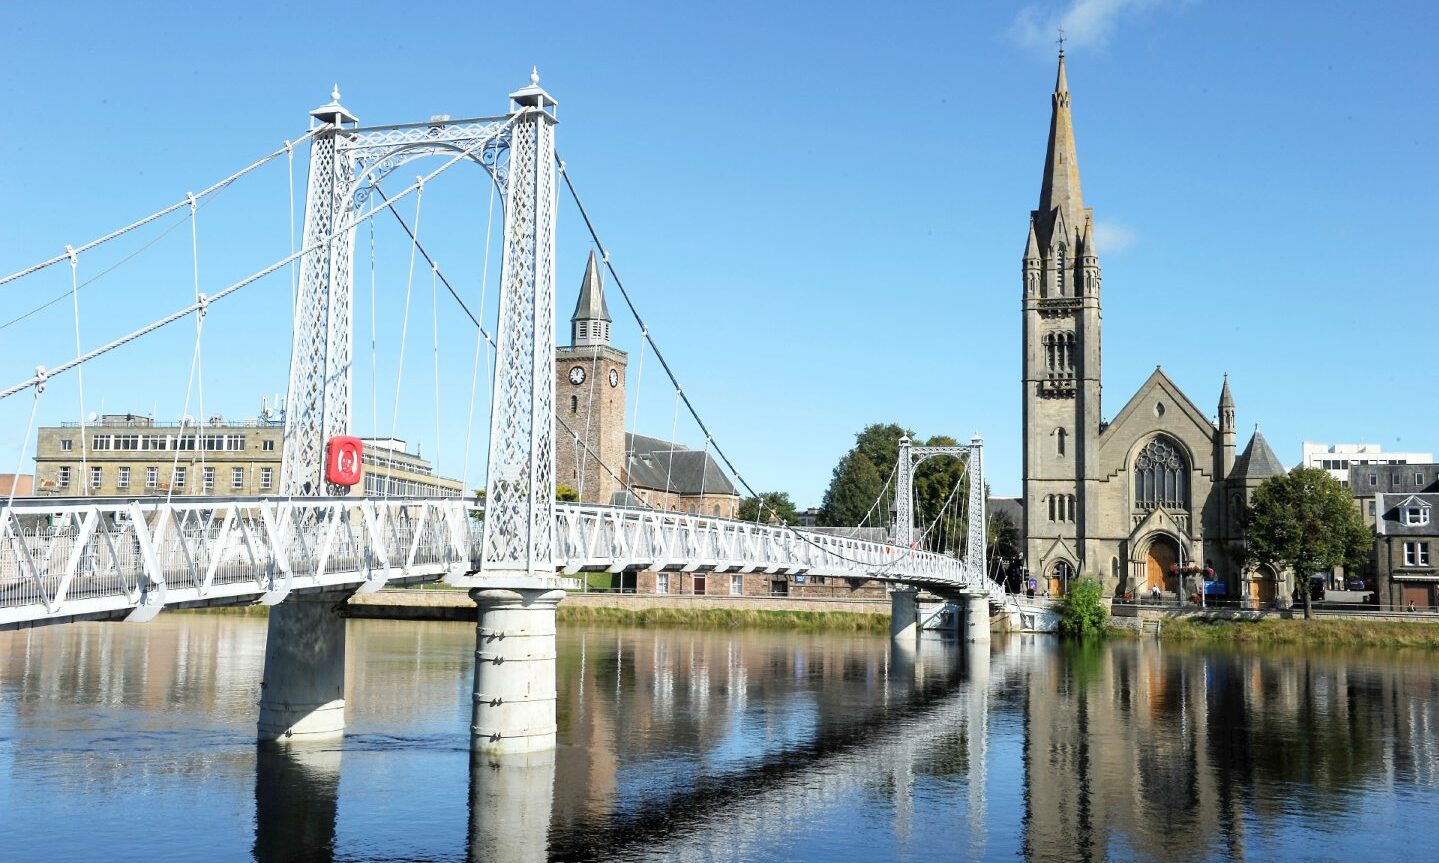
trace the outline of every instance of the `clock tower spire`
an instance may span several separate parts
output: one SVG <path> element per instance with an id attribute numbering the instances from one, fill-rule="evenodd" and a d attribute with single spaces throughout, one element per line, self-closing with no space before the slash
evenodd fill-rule
<path id="1" fill-rule="evenodd" d="M 556 458 L 555 483 L 571 487 L 584 503 L 608 504 L 624 487 L 617 477 L 624 476 L 626 468 L 625 415 L 627 354 L 611 345 L 611 317 L 605 302 L 601 260 L 592 250 L 588 257 L 571 322 L 571 345 L 556 348 L 555 376 Z"/>

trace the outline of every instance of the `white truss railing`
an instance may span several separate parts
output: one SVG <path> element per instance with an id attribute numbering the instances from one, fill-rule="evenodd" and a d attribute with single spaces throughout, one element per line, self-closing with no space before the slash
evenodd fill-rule
<path id="1" fill-rule="evenodd" d="M 390 581 L 431 581 L 451 577 L 473 587 L 478 571 L 483 509 L 456 498 L 232 498 L 141 501 L 110 499 L 24 501 L 0 509 L 0 625 L 123 613 L 131 621 L 151 620 L 165 605 L 252 602 L 274 605 L 294 590 L 353 588 L 370 593 Z M 556 508 L 557 571 L 648 569 L 710 570 L 874 579 L 952 592 L 985 593 L 1001 603 L 1003 589 L 956 558 L 875 542 L 754 523 L 659 511 L 559 503 Z M 555 587 L 570 586 L 556 575 Z"/>

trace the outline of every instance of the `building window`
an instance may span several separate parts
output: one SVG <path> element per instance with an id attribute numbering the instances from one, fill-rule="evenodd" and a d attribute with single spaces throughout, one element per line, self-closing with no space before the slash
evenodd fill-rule
<path id="1" fill-rule="evenodd" d="M 158 485 L 158 467 L 151 466 L 146 468 L 146 472 L 145 487 L 149 489 L 155 489 Z"/>
<path id="2" fill-rule="evenodd" d="M 117 488 L 128 488 L 130 484 L 130 478 L 131 468 L 127 466 L 122 466 L 118 468 Z"/>
<path id="3" fill-rule="evenodd" d="M 1372 499 L 1368 503 L 1368 514 L 1371 518 L 1376 516 L 1376 501 Z"/>
<path id="4" fill-rule="evenodd" d="M 656 593 L 661 594 L 667 594 L 669 591 L 669 574 L 661 572 L 656 574 Z"/>
<path id="5" fill-rule="evenodd" d="M 101 488 L 103 481 L 103 468 L 95 465 L 90 468 L 90 488 L 97 490 Z"/>
<path id="6" fill-rule="evenodd" d="M 58 468 L 57 477 L 57 486 L 61 488 L 69 488 L 71 481 L 71 467 L 67 466 L 62 466 Z"/>
<path id="7" fill-rule="evenodd" d="M 238 490 L 243 488 L 244 480 L 244 469 L 241 467 L 232 467 L 231 472 L 231 488 Z"/>
<path id="8" fill-rule="evenodd" d="M 1378 482 L 1377 473 L 1371 471 L 1368 476 L 1370 486 L 1377 486 Z"/>
<path id="9" fill-rule="evenodd" d="M 576 414 L 578 409 L 578 398 L 576 395 L 572 395 L 570 399 L 570 409 L 572 414 Z"/>
<path id="10" fill-rule="evenodd" d="M 205 492 L 212 492 L 215 487 L 215 468 L 211 466 L 207 466 L 202 469 L 202 478 L 203 488 Z"/>
<path id="11" fill-rule="evenodd" d="M 68 452 L 72 450 L 73 444 L 73 439 L 59 439 L 60 447 L 61 451 Z"/>
<path id="12" fill-rule="evenodd" d="M 1405 541 L 1404 546 L 1404 566 L 1428 566 L 1430 561 L 1428 542 L 1412 541 Z"/>
<path id="13" fill-rule="evenodd" d="M 1161 507 L 1176 509 L 1187 509 L 1187 465 L 1178 447 L 1167 438 L 1157 437 L 1142 449 L 1135 463 L 1134 486 L 1135 508 L 1146 510 Z"/>
<path id="14" fill-rule="evenodd" d="M 271 488 L 273 476 L 273 468 L 269 467 L 263 467 L 260 471 L 260 487 L 267 490 Z"/>
<path id="15" fill-rule="evenodd" d="M 262 442 L 262 451 L 275 451 L 275 441 L 271 439 L 267 439 Z"/>
<path id="16" fill-rule="evenodd" d="M 186 481 L 186 473 L 187 469 L 184 467 L 174 467 L 172 475 L 172 488 L 176 489 L 180 489 L 184 488 Z"/>
<path id="17" fill-rule="evenodd" d="M 1416 472 L 1415 479 L 1416 485 L 1422 486 L 1424 483 L 1424 474 L 1421 472 Z"/>
<path id="18" fill-rule="evenodd" d="M 1064 428 L 1060 428 L 1056 431 L 1057 449 L 1057 454 L 1062 457 L 1066 454 L 1066 439 L 1067 433 Z"/>
<path id="19" fill-rule="evenodd" d="M 743 595 L 743 575 L 738 573 L 730 574 L 730 595 Z"/>
<path id="20" fill-rule="evenodd" d="M 1403 524 L 1412 526 L 1427 525 L 1430 520 L 1430 507 L 1421 505 L 1404 506 L 1403 515 Z"/>
<path id="21" fill-rule="evenodd" d="M 92 443 L 91 447 L 92 451 L 107 451 L 111 449 L 111 435 L 94 435 L 92 438 Z"/>
<path id="22" fill-rule="evenodd" d="M 721 513 L 721 508 L 719 504 L 715 504 L 712 508 L 712 513 L 713 517 L 720 517 Z"/>

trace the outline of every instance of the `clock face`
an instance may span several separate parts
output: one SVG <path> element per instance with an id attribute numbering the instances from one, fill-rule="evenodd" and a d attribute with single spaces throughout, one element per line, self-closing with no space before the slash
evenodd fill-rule
<path id="1" fill-rule="evenodd" d="M 609 372 L 609 383 L 612 388 L 617 387 L 620 380 L 620 376 L 618 370 L 612 368 Z"/>
<path id="2" fill-rule="evenodd" d="M 569 372 L 568 377 L 569 381 L 575 385 L 580 385 L 585 381 L 586 375 L 584 368 L 580 366 L 573 366 Z"/>

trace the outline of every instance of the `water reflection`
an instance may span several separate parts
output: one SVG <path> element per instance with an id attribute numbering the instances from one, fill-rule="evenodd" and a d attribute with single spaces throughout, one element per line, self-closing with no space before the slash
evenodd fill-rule
<path id="1" fill-rule="evenodd" d="M 11 831 L 6 859 L 86 859 L 101 849 L 113 860 L 740 860 L 863 861 L 949 857 L 982 860 L 1127 860 L 1412 859 L 1439 842 L 1439 678 L 1431 654 L 1188 650 L 1151 642 L 1123 642 L 1080 648 L 1029 635 L 985 646 L 927 639 L 898 650 L 884 637 L 784 633 L 565 629 L 559 647 L 560 747 L 548 757 L 471 760 L 467 731 L 473 629 L 463 625 L 357 621 L 350 631 L 350 735 L 340 744 L 270 750 L 253 744 L 253 719 L 264 633 L 263 621 L 175 615 L 143 627 L 89 625 L 0 634 L 0 808 L 12 824 L 42 823 L 58 809 L 84 808 L 84 831 Z"/>
<path id="2" fill-rule="evenodd" d="M 340 749 L 310 744 L 292 744 L 284 747 L 267 745 L 259 747 L 256 762 L 254 859 L 260 863 L 301 863 L 333 860 L 341 761 Z"/>

